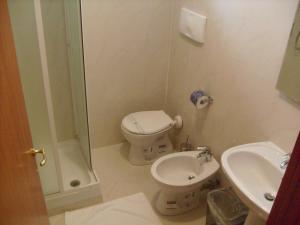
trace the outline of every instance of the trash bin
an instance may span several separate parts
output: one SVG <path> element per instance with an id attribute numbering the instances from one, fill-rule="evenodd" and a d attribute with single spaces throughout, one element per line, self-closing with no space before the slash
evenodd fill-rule
<path id="1" fill-rule="evenodd" d="M 214 190 L 208 193 L 207 198 L 207 203 L 208 205 L 207 210 L 206 225 L 242 225 L 244 222 L 248 214 L 248 209 L 239 199 L 233 192 L 232 190 L 227 188 L 228 189 L 220 189 Z"/>

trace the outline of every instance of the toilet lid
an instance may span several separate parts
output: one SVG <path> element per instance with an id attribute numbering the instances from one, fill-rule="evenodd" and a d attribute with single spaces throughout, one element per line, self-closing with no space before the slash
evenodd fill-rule
<path id="1" fill-rule="evenodd" d="M 140 112 L 132 113 L 128 115 L 124 118 L 122 122 L 122 126 L 127 130 L 132 133 L 141 134 L 151 134 L 159 132 L 173 126 L 173 120 L 163 111 L 143 111 L 145 112 Z"/>

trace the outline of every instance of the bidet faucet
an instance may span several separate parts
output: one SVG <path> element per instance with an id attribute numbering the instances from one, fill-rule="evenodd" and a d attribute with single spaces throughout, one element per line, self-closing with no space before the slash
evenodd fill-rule
<path id="1" fill-rule="evenodd" d="M 210 147 L 208 146 L 199 146 L 195 149 L 200 152 L 198 153 L 197 158 L 201 158 L 204 157 L 206 162 L 207 162 L 211 161 L 212 157 L 212 153 Z"/>
<path id="2" fill-rule="evenodd" d="M 280 168 L 282 169 L 286 169 L 288 165 L 290 159 L 291 153 L 286 153 L 288 154 L 283 155 L 283 159 L 280 164 Z"/>

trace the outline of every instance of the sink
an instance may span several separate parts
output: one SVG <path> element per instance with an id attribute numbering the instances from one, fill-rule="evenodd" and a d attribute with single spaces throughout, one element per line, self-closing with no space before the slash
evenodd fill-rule
<path id="1" fill-rule="evenodd" d="M 250 211 L 249 215 L 245 224 L 264 224 L 267 219 L 271 209 L 285 171 L 286 170 L 280 168 L 280 163 L 285 152 L 277 146 L 271 142 L 262 142 L 258 143 L 248 144 L 231 148 L 224 152 L 221 159 L 222 167 L 223 171 L 230 182 L 235 192 L 245 204 L 249 207 Z"/>

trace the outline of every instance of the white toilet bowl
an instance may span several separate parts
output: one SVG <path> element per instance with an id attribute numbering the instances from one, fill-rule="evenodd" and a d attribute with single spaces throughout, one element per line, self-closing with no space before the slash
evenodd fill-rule
<path id="1" fill-rule="evenodd" d="M 122 121 L 121 128 L 122 132 L 124 136 L 130 144 L 129 156 L 129 160 L 132 164 L 137 165 L 143 165 L 150 164 L 157 159 L 157 158 L 172 152 L 173 151 L 173 147 L 168 135 L 168 132 L 175 126 L 180 127 L 180 119 L 176 119 L 179 121 L 172 120 L 164 111 L 146 111 L 142 112 L 138 112 L 127 115 Z"/>
<path id="2" fill-rule="evenodd" d="M 211 161 L 207 162 L 204 162 L 197 157 L 199 155 L 199 151 L 190 151 L 188 152 L 182 152 L 169 154 L 160 158 L 154 162 L 151 168 L 151 173 L 153 177 L 160 186 L 160 191 L 156 203 L 156 207 L 159 212 L 164 215 L 177 215 L 188 211 L 199 206 L 201 194 L 204 191 L 217 185 L 217 181 L 215 175 L 219 168 L 218 162 L 212 157 Z"/>

